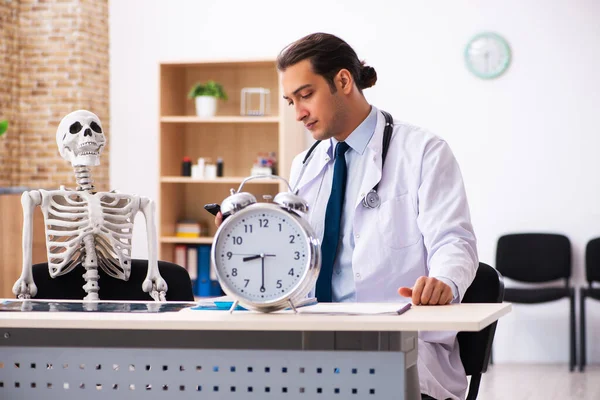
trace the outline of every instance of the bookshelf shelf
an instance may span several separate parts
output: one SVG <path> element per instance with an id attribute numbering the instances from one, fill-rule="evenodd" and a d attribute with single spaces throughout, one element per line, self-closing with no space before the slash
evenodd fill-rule
<path id="1" fill-rule="evenodd" d="M 213 237 L 208 237 L 188 238 L 173 236 L 163 236 L 159 239 L 161 243 L 184 244 L 212 244 L 213 240 Z"/>
<path id="2" fill-rule="evenodd" d="M 162 183 L 187 183 L 210 184 L 217 184 L 221 183 L 226 184 L 240 184 L 246 177 L 227 177 L 212 179 L 196 179 L 187 177 L 173 176 L 165 176 L 160 179 Z M 255 179 L 247 182 L 248 185 L 253 184 L 257 184 L 278 185 L 281 181 L 274 179 L 270 179 Z"/>
<path id="3" fill-rule="evenodd" d="M 184 123 L 207 124 L 271 124 L 280 122 L 279 116 L 217 116 L 209 118 L 202 118 L 194 116 L 164 116 L 160 118 L 160 122 L 165 123 Z"/>

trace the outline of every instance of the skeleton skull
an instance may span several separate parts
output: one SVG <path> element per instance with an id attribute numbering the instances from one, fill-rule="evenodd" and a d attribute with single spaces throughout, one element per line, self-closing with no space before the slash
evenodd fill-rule
<path id="1" fill-rule="evenodd" d="M 86 110 L 77 110 L 65 116 L 61 121 L 58 127 L 56 135 L 56 139 L 60 154 L 62 158 L 68 161 L 74 166 L 98 166 L 100 163 L 100 155 L 105 144 L 106 140 L 105 136 L 103 132 L 100 120 L 95 114 Z"/>

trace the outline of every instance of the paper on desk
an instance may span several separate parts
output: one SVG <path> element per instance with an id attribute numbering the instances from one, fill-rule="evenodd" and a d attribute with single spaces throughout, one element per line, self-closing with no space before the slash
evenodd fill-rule
<path id="1" fill-rule="evenodd" d="M 412 303 L 321 303 L 297 309 L 299 314 L 318 314 L 341 315 L 399 315 L 410 309 Z"/>
<path id="2" fill-rule="evenodd" d="M 198 302 L 196 306 L 191 308 L 193 310 L 228 310 L 232 307 L 234 300 L 231 296 L 221 296 L 220 297 L 216 297 L 204 299 Z M 314 304 L 316 303 L 316 299 L 313 297 L 311 298 L 306 298 L 302 300 L 296 302 L 295 307 L 299 308 Z M 247 310 L 242 306 L 237 304 L 236 310 Z"/>

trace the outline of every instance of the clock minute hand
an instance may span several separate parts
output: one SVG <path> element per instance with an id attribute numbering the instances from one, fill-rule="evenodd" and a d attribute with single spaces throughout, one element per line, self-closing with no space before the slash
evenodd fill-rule
<path id="1" fill-rule="evenodd" d="M 264 256 L 261 255 L 261 259 L 262 265 L 261 267 L 262 271 L 262 284 L 261 289 L 260 287 L 261 292 L 265 292 L 264 279 L 264 260 L 265 262 Z"/>

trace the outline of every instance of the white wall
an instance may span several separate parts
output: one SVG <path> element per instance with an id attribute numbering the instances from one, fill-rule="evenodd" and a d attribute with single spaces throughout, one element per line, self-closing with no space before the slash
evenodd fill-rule
<path id="1" fill-rule="evenodd" d="M 365 92 L 370 102 L 399 118 L 428 128 L 448 140 L 463 170 L 479 244 L 480 259 L 493 265 L 497 237 L 508 231 L 549 231 L 567 234 L 573 241 L 575 283 L 583 282 L 582 254 L 587 240 L 600 234 L 600 190 L 598 185 L 600 126 L 596 119 L 600 108 L 600 23 L 600 2 L 592 0 L 461 1 L 395 2 L 381 0 L 333 2 L 308 0 L 293 2 L 269 0 L 202 1 L 170 0 L 114 0 L 110 1 L 111 115 L 111 184 L 116 189 L 158 198 L 157 136 L 158 132 L 158 62 L 164 60 L 275 57 L 284 45 L 310 32 L 327 31 L 346 39 L 363 59 L 378 70 L 378 84 Z M 549 305 L 515 306 L 513 313 L 498 324 L 495 361 L 567 362 L 567 302 L 562 301 Z M 483 81 L 468 74 L 463 61 L 464 45 L 474 34 L 484 30 L 497 31 L 509 40 L 515 57 L 507 74 L 496 81 Z M 134 243 L 134 256 L 144 257 L 147 253 L 141 218 Z M 600 326 L 600 313 L 597 304 L 588 313 L 590 332 Z M 589 341 L 591 361 L 600 361 L 600 344 Z M 270 9 L 269 18 L 262 14 Z"/>

